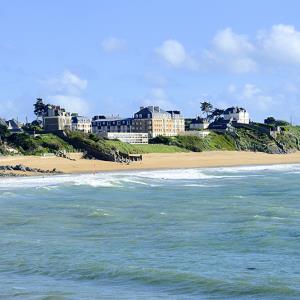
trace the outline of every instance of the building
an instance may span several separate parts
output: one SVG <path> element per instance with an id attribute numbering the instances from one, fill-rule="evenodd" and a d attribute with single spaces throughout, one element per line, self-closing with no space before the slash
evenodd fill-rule
<path id="1" fill-rule="evenodd" d="M 191 120 L 189 127 L 190 130 L 203 130 L 208 128 L 210 123 L 209 123 L 207 119 L 198 117 L 196 118 Z"/>
<path id="2" fill-rule="evenodd" d="M 65 109 L 64 109 L 59 106 L 52 105 L 48 105 L 44 116 L 43 117 L 43 122 L 44 130 L 49 132 L 53 132 L 61 130 L 65 130 L 67 129 L 71 130 L 72 126 L 71 117 L 70 113 L 65 111 Z"/>
<path id="3" fill-rule="evenodd" d="M 232 121 L 231 119 L 227 120 L 224 118 L 219 118 L 217 119 L 211 123 L 209 125 L 208 129 L 219 132 L 223 132 L 230 131 L 234 130 L 234 129 L 232 125 Z"/>
<path id="4" fill-rule="evenodd" d="M 94 116 L 92 119 L 92 132 L 95 134 L 99 134 L 103 132 L 131 132 L 131 123 L 132 119 L 131 118 L 127 118 L 123 119 L 118 116 L 112 116 L 108 117 L 101 115 L 99 116 Z"/>
<path id="5" fill-rule="evenodd" d="M 229 108 L 228 108 L 224 111 L 223 116 L 225 120 L 230 120 L 233 122 L 245 124 L 249 124 L 250 121 L 249 114 L 244 108 L 236 107 L 231 107 Z"/>
<path id="6" fill-rule="evenodd" d="M 149 106 L 147 107 L 140 107 L 140 110 L 134 114 L 134 118 L 132 120 L 132 126 L 131 128 L 132 132 L 137 132 L 148 133 L 150 138 L 153 138 L 160 135 L 167 136 L 175 136 L 179 134 L 179 132 L 185 131 L 185 124 L 184 119 L 179 111 L 166 111 L 162 109 L 158 106 Z"/>
<path id="7" fill-rule="evenodd" d="M 7 129 L 12 133 L 21 133 L 23 132 L 22 125 L 22 124 L 14 119 L 12 119 L 7 121 L 6 120 Z"/>
<path id="8" fill-rule="evenodd" d="M 133 144 L 148 144 L 148 139 L 149 141 L 148 134 L 149 133 L 144 133 L 124 132 L 100 132 L 98 135 L 101 137 L 108 139 L 116 139 L 126 143 Z"/>
<path id="9" fill-rule="evenodd" d="M 71 130 L 74 131 L 81 131 L 87 133 L 91 133 L 91 121 L 89 118 L 81 116 L 79 116 L 76 114 L 72 116 L 71 121 Z"/>

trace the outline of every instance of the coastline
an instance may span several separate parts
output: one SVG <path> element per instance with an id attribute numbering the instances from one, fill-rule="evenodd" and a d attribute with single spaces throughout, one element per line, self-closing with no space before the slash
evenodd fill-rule
<path id="1" fill-rule="evenodd" d="M 130 163 L 129 165 L 125 164 L 103 161 L 82 159 L 79 154 L 73 154 L 74 161 L 58 157 L 21 156 L 10 156 L 0 157 L 0 165 L 16 165 L 21 164 L 27 167 L 35 168 L 39 168 L 43 170 L 50 170 L 55 169 L 65 174 L 70 174 L 91 173 L 113 171 L 155 170 L 162 169 L 177 169 L 198 168 L 221 167 L 227 167 L 253 165 L 294 164 L 300 163 L 300 152 L 285 154 L 269 154 L 258 152 L 217 151 L 205 152 L 197 153 L 193 152 L 183 153 L 156 153 L 143 155 L 143 161 Z M 5 176 L 46 176 L 42 173 L 15 171 L 1 171 L 0 175 Z"/>

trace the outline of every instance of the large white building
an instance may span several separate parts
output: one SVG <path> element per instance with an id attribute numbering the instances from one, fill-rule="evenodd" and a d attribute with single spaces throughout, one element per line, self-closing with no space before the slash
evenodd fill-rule
<path id="1" fill-rule="evenodd" d="M 248 124 L 249 124 L 250 121 L 249 114 L 244 108 L 236 107 L 231 107 L 229 108 L 228 108 L 224 111 L 223 116 L 225 120 L 230 120 L 237 123 Z"/>
<path id="2" fill-rule="evenodd" d="M 143 133 L 125 132 L 101 132 L 97 135 L 104 138 L 113 140 L 116 139 L 126 143 L 133 144 L 148 144 L 149 139 L 148 137 L 148 133 Z"/>

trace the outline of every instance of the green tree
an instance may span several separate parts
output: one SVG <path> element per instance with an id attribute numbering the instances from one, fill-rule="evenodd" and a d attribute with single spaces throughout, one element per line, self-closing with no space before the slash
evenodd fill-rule
<path id="1" fill-rule="evenodd" d="M 222 109 L 215 108 L 208 117 L 208 118 L 212 119 L 220 117 L 224 112 L 224 110 Z"/>
<path id="2" fill-rule="evenodd" d="M 211 112 L 213 108 L 213 105 L 211 103 L 204 101 L 205 102 L 201 102 L 200 105 L 201 111 L 206 114 L 207 119 L 208 117 Z"/>
<path id="3" fill-rule="evenodd" d="M 34 112 L 37 117 L 38 118 L 44 117 L 42 116 L 44 115 L 46 111 L 47 105 L 46 106 L 43 102 L 43 99 L 42 98 L 38 98 L 37 97 L 36 102 L 34 105 Z"/>

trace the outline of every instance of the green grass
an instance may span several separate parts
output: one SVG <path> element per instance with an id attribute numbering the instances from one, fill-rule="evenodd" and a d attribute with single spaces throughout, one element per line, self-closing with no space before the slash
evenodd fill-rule
<path id="1" fill-rule="evenodd" d="M 187 150 L 176 146 L 172 146 L 161 144 L 136 144 L 134 145 L 117 141 L 106 140 L 105 143 L 116 149 L 117 149 L 121 152 L 129 154 L 136 154 L 157 153 L 169 153 L 182 152 L 186 152 Z"/>
<path id="2" fill-rule="evenodd" d="M 13 134 L 8 137 L 8 142 L 19 150 L 22 154 L 29 155 L 39 155 L 45 153 L 54 153 L 60 150 L 60 151 L 64 150 L 68 152 L 73 152 L 76 150 L 72 146 L 65 142 L 60 138 L 55 135 L 51 134 L 41 134 L 35 137 L 26 133 L 19 134 Z"/>
<path id="3" fill-rule="evenodd" d="M 199 152 L 206 151 L 229 150 L 237 150 L 233 139 L 230 135 L 219 134 L 212 132 L 207 136 L 203 138 L 192 136 L 187 136 L 165 137 L 157 137 L 150 142 L 155 143 L 163 143 L 167 145 L 175 147 L 180 148 L 184 151 L 188 151 Z"/>

